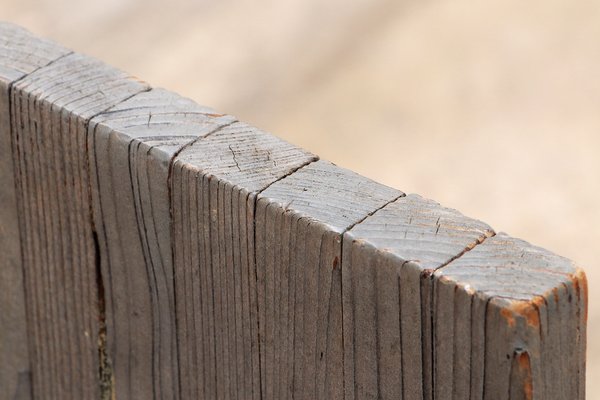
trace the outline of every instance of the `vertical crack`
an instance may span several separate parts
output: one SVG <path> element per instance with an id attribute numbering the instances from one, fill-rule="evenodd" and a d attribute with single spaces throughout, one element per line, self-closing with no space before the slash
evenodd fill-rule
<path id="1" fill-rule="evenodd" d="M 319 160 L 319 157 L 315 155 L 311 157 L 300 165 L 297 166 L 278 178 L 271 182 L 254 193 L 253 206 L 253 259 L 255 284 L 257 289 L 259 284 L 258 277 L 256 246 L 257 241 L 256 222 L 257 206 L 260 198 L 259 195 L 276 183 L 282 180 L 313 163 Z M 264 400 L 263 385 L 263 376 L 266 372 L 262 370 L 262 360 L 264 356 L 261 346 L 260 327 L 261 319 L 258 298 L 256 298 L 256 303 L 258 338 L 258 348 L 259 362 L 258 366 L 259 376 L 259 398 Z M 235 157 L 235 153 L 230 146 L 236 164 L 239 170 L 239 166 Z M 291 202 L 285 206 L 286 211 Z M 292 377 L 292 387 L 294 387 L 294 381 Z M 255 295 L 258 296 L 258 290 L 256 290 Z"/>
<path id="2" fill-rule="evenodd" d="M 430 341 L 432 348 L 430 356 L 431 368 L 431 381 L 430 383 L 432 400 L 435 400 L 435 387 L 436 365 L 435 342 L 437 333 L 435 327 L 435 313 L 434 299 L 435 291 L 434 287 L 435 281 L 435 273 L 441 270 L 453 262 L 483 243 L 488 239 L 495 236 L 496 232 L 491 229 L 489 229 L 484 232 L 483 236 L 479 237 L 476 241 L 471 243 L 460 252 L 435 269 L 426 271 L 422 275 L 422 279 L 429 279 L 431 287 L 429 295 L 430 297 L 429 309 L 430 313 Z M 484 332 L 486 332 L 487 326 L 487 318 L 484 323 L 485 325 Z M 491 298 L 486 302 L 486 315 L 487 313 L 487 307 Z M 436 223 L 439 231 L 439 219 Z M 483 398 L 485 398 L 485 386 L 484 391 Z M 425 379 L 423 379 L 423 384 L 425 385 Z M 485 365 L 484 367 L 484 375 L 485 373 Z M 423 367 L 423 372 L 426 370 Z"/>
<path id="3" fill-rule="evenodd" d="M 97 232 L 94 230 L 92 233 L 93 237 L 95 257 L 96 284 L 97 294 L 98 316 L 98 342 L 99 374 L 100 400 L 112 400 L 115 398 L 114 387 L 114 378 L 112 364 L 107 348 L 106 304 L 105 297 L 105 291 L 101 269 L 101 256 Z"/>
<path id="4" fill-rule="evenodd" d="M 346 347 L 350 345 L 345 342 L 345 329 L 344 299 L 343 284 L 344 280 L 343 278 L 344 270 L 343 266 L 344 262 L 344 245 L 346 233 L 348 233 L 357 225 L 358 225 L 370 217 L 390 204 L 395 202 L 399 199 L 407 195 L 401 191 L 400 194 L 368 213 L 358 220 L 346 227 L 340 235 L 340 256 L 341 260 L 339 268 L 340 268 L 340 283 L 339 287 L 341 304 L 340 308 L 342 316 L 341 332 L 342 350 L 342 382 L 343 392 L 346 393 L 346 365 L 351 361 L 346 359 Z M 377 376 L 378 397 L 379 393 L 380 381 L 379 383 L 380 375 L 378 371 Z M 356 378 L 354 375 L 354 383 L 356 382 Z M 402 381 L 402 386 L 404 389 L 404 384 Z M 378 330 L 376 335 L 379 335 Z M 379 360 L 379 355 L 376 356 Z"/>
<path id="5" fill-rule="evenodd" d="M 99 182 L 98 171 L 97 165 L 92 166 L 90 158 L 89 141 L 94 141 L 96 136 L 96 127 L 94 126 L 90 137 L 90 126 L 92 121 L 99 116 L 107 112 L 122 103 L 138 95 L 153 90 L 148 86 L 122 99 L 117 101 L 109 107 L 96 113 L 85 120 L 83 130 L 84 134 L 86 165 L 87 169 L 89 210 L 90 224 L 92 228 L 92 236 L 94 248 L 94 258 L 95 274 L 98 314 L 98 330 L 97 335 L 98 357 L 98 380 L 100 396 L 100 400 L 116 400 L 114 380 L 114 374 L 112 362 L 108 349 L 108 339 L 106 317 L 107 319 L 106 302 L 106 292 L 102 273 L 101 260 L 101 251 L 99 243 L 98 233 L 96 229 L 93 206 L 94 202 L 92 194 L 95 190 L 92 186 L 92 174 L 96 174 L 96 182 Z"/>
<path id="6" fill-rule="evenodd" d="M 258 298 L 258 287 L 259 283 L 258 278 L 256 244 L 256 218 L 258 199 L 259 201 L 258 195 L 267 188 L 265 188 L 254 195 L 253 204 L 253 233 L 252 231 L 253 239 L 253 263 L 255 283 L 255 287 L 256 289 L 254 294 L 256 297 L 255 305 L 256 304 L 257 321 L 258 355 L 258 364 L 259 386 L 259 399 L 264 399 L 263 388 L 263 381 L 262 360 L 264 356 L 261 351 L 265 351 L 261 347 L 260 325 L 261 319 Z"/>

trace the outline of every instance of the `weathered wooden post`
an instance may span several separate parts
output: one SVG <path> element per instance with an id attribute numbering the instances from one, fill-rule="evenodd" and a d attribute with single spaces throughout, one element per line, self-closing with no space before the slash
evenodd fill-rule
<path id="1" fill-rule="evenodd" d="M 157 89 L 93 59 L 35 37 L 18 27 L 0 22 L 0 349 L 0 399 L 400 399 L 409 400 L 584 399 L 587 302 L 587 285 L 583 271 L 564 258 L 494 230 L 487 225 L 422 197 L 390 188 L 335 165 L 267 133 L 162 89 Z"/>

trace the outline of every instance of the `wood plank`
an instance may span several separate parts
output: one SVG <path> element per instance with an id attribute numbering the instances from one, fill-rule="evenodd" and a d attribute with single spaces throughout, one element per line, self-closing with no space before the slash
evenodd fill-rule
<path id="1" fill-rule="evenodd" d="M 173 165 L 171 186 L 175 261 L 175 278 L 182 395 L 182 399 L 209 398 L 235 399 L 240 398 L 261 399 L 257 302 L 256 295 L 254 214 L 257 193 L 278 180 L 316 159 L 313 155 L 257 129 L 242 123 L 233 123 L 192 144 L 178 154 Z"/>
<path id="2" fill-rule="evenodd" d="M 256 214 L 256 259 L 261 347 L 261 364 L 263 392 L 266 399 L 290 398 L 303 399 L 343 399 L 343 365 L 341 275 L 341 240 L 343 232 L 379 208 L 403 195 L 400 191 L 382 185 L 325 161 L 317 161 L 275 183 L 259 195 Z M 287 231 L 296 237 L 294 248 L 289 246 Z"/>
<path id="3" fill-rule="evenodd" d="M 28 350 L 26 308 L 23 286 L 21 244 L 19 213 L 14 175 L 13 156 L 14 149 L 11 141 L 10 94 L 14 82 L 69 53 L 71 51 L 49 41 L 37 38 L 24 29 L 8 23 L 0 22 L 0 188 L 0 250 L 0 334 L 0 398 L 13 399 L 28 399 L 32 396 L 30 384 L 31 378 Z"/>
<path id="4" fill-rule="evenodd" d="M 234 117 L 218 115 L 215 111 L 163 89 L 155 89 L 135 95 L 92 119 L 89 125 L 87 141 L 92 177 L 91 182 L 94 206 L 94 221 L 101 244 L 102 275 L 109 278 L 105 288 L 108 354 L 114 372 L 115 390 L 116 396 L 131 399 L 175 399 L 179 397 L 177 350 L 175 328 L 175 295 L 173 285 L 170 202 L 168 190 L 169 168 L 173 157 L 190 143 L 234 121 Z"/>
<path id="5" fill-rule="evenodd" d="M 0 394 L 16 398 L 319 399 L 572 399 L 584 399 L 587 286 L 584 272 L 570 261 L 505 234 L 496 235 L 488 225 L 416 195 L 409 196 L 338 167 L 273 136 L 162 89 L 155 89 L 99 62 L 35 38 L 19 28 L 0 23 L 0 183 L 4 185 L 0 215 L 0 290 L 0 356 L 12 362 L 0 365 Z"/>
<path id="6" fill-rule="evenodd" d="M 587 284 L 583 271 L 568 260 L 521 240 L 499 233 L 435 273 L 434 288 L 435 295 L 434 318 L 435 329 L 443 333 L 443 338 L 436 342 L 435 354 L 446 355 L 459 351 L 469 354 L 471 376 L 455 373 L 434 382 L 441 398 L 451 398 L 448 393 L 470 390 L 471 399 L 491 399 L 499 393 L 509 393 L 517 399 L 584 399 L 587 298 Z M 456 296 L 461 293 L 469 293 L 472 303 L 472 312 L 456 301 Z M 453 317 L 454 333 L 447 331 L 450 315 L 446 310 L 450 307 L 463 311 Z M 436 370 L 452 360 L 441 357 L 436 357 Z M 472 335 L 472 344 L 461 343 L 462 335 Z M 455 370 L 461 361 L 456 359 L 453 363 Z"/>
<path id="7" fill-rule="evenodd" d="M 345 382 L 347 399 L 432 399 L 432 337 L 430 303 L 432 296 L 432 273 L 494 233 L 489 226 L 479 221 L 468 218 L 456 211 L 441 206 L 437 203 L 411 194 L 387 205 L 355 226 L 344 235 L 344 252 L 342 260 L 344 312 Z"/>
<path id="8" fill-rule="evenodd" d="M 88 164 L 86 149 L 87 124 L 90 118 L 141 91 L 147 90 L 147 86 L 96 60 L 76 54 L 70 54 L 45 67 L 38 69 L 14 84 L 12 94 L 12 139 L 15 146 L 16 176 L 21 219 L 25 289 L 29 324 L 30 348 L 34 397 L 39 398 L 94 398 L 110 396 L 110 382 L 102 382 L 98 374 L 111 376 L 103 360 L 105 339 L 104 322 L 103 278 L 99 267 L 99 240 L 92 222 Z"/>

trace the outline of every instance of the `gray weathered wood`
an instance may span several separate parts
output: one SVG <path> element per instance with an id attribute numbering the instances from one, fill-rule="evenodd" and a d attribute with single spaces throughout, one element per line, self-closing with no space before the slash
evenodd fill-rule
<path id="1" fill-rule="evenodd" d="M 15 150 L 16 180 L 20 207 L 19 211 L 23 251 L 23 269 L 25 278 L 31 363 L 33 374 L 33 393 L 36 398 L 97 398 L 100 392 L 98 371 L 103 369 L 104 317 L 103 284 L 99 266 L 98 238 L 92 221 L 86 140 L 87 124 L 90 118 L 141 91 L 147 90 L 147 86 L 97 61 L 81 55 L 70 54 L 26 76 L 12 86 L 12 137 Z"/>
<path id="2" fill-rule="evenodd" d="M 416 195 L 407 195 L 338 167 L 273 136 L 162 89 L 155 89 L 101 63 L 34 37 L 19 28 L 0 23 L 0 251 L 0 397 L 19 399 L 198 399 L 401 399 L 408 400 L 583 399 L 585 395 L 585 357 L 588 286 L 583 271 L 564 258 L 504 234 L 496 235 L 488 225 Z"/>
<path id="3" fill-rule="evenodd" d="M 244 398 L 261 399 L 259 352 L 257 303 L 256 294 L 254 212 L 257 193 L 274 182 L 315 160 L 315 156 L 268 134 L 242 123 L 234 123 L 188 146 L 176 157 L 172 172 L 171 189 L 172 197 L 178 332 L 181 369 L 181 395 L 184 399 L 207 398 Z"/>
<path id="4" fill-rule="evenodd" d="M 459 391 L 466 394 L 470 393 L 471 399 L 492 399 L 500 393 L 509 393 L 516 399 L 585 399 L 584 386 L 587 307 L 587 285 L 584 273 L 570 261 L 526 242 L 499 233 L 435 273 L 433 316 L 436 336 L 434 354 L 434 370 L 443 369 L 450 372 L 434 382 L 438 399 L 455 399 L 450 394 Z M 464 353 L 470 356 L 466 359 L 448 358 L 450 354 Z M 456 370 L 469 361 L 471 366 L 464 371 Z M 450 364 L 454 365 L 454 373 L 446 366 Z M 464 336 L 472 338 L 470 342 L 464 340 Z"/>
<path id="5" fill-rule="evenodd" d="M 13 161 L 14 149 L 11 142 L 9 97 L 13 83 L 34 71 L 69 53 L 67 49 L 46 40 L 38 39 L 22 28 L 6 23 L 0 22 L 0 199 L 0 356 L 0 398 L 13 399 L 27 399 L 31 397 L 29 356 L 27 346 L 27 332 L 21 258 L 21 240 L 14 178 Z"/>
<path id="6" fill-rule="evenodd" d="M 341 239 L 344 231 L 381 207 L 403 195 L 402 192 L 387 187 L 325 161 L 311 164 L 271 186 L 259 195 L 256 213 L 256 250 L 257 286 L 261 344 L 261 364 L 263 395 L 268 399 L 290 398 L 301 399 L 343 399 L 343 359 L 341 286 L 342 282 Z M 295 236 L 294 246 L 290 246 L 289 235 Z"/>
<path id="7" fill-rule="evenodd" d="M 344 235 L 344 252 L 342 260 L 344 312 L 345 377 L 346 399 L 432 399 L 432 350 L 430 340 L 432 336 L 430 304 L 432 296 L 432 273 L 491 235 L 492 231 L 489 226 L 417 195 L 408 195 L 386 206 L 354 227 Z"/>
<path id="8" fill-rule="evenodd" d="M 161 89 L 154 89 L 136 95 L 92 119 L 88 129 L 88 145 L 94 206 L 94 222 L 101 246 L 102 275 L 106 278 L 105 290 L 108 352 L 114 375 L 116 395 L 120 398 L 135 399 L 178 399 L 178 369 L 175 327 L 175 303 L 171 244 L 170 201 L 168 190 L 169 167 L 173 157 L 188 144 L 234 121 L 233 117 L 217 115 L 215 111 L 198 105 L 190 100 Z"/>

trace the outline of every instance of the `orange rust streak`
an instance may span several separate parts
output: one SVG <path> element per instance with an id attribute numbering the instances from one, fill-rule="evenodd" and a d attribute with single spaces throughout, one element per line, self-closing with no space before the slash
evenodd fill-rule
<path id="1" fill-rule="evenodd" d="M 531 367 L 530 358 L 528 352 L 524 352 L 517 354 L 519 368 L 522 376 L 526 377 L 525 378 L 523 384 L 523 389 L 526 399 L 529 400 L 533 399 L 533 386 L 531 372 Z"/>
<path id="2" fill-rule="evenodd" d="M 576 272 L 572 276 L 572 280 L 574 284 L 578 298 L 581 299 L 583 298 L 584 304 L 583 309 L 584 307 L 584 320 L 587 324 L 588 314 L 588 285 L 587 278 L 585 273 L 582 268 L 577 268 Z"/>
<path id="3" fill-rule="evenodd" d="M 545 301 L 539 297 L 535 297 L 532 302 L 518 301 L 514 302 L 509 310 L 524 318 L 529 326 L 536 328 L 540 327 L 539 306 Z"/>
<path id="4" fill-rule="evenodd" d="M 515 327 L 516 322 L 512 311 L 508 309 L 502 309 L 501 312 L 501 314 L 505 319 L 510 327 L 513 328 Z"/>
<path id="5" fill-rule="evenodd" d="M 559 298 L 558 287 L 557 289 L 556 287 L 552 289 L 553 294 L 555 302 L 556 303 L 558 304 L 559 300 Z"/>

